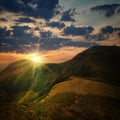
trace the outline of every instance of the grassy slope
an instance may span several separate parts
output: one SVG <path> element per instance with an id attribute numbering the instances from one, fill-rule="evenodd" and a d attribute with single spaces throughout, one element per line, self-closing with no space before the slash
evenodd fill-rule
<path id="1" fill-rule="evenodd" d="M 99 46 L 100 47 L 96 46 L 98 47 L 93 47 L 81 53 L 76 56 L 71 60 L 64 63 L 60 64 L 59 68 L 61 68 L 61 74 L 65 77 L 66 75 L 66 78 L 65 79 L 70 77 L 73 76 L 81 76 L 86 78 L 86 77 L 92 80 L 94 80 L 107 83 L 112 84 L 119 86 L 120 86 L 120 61 L 120 47 L 110 46 L 111 47 Z"/>
<path id="2" fill-rule="evenodd" d="M 12 104 L 2 104 L 0 105 L 0 109 L 2 112 L 0 114 L 0 119 L 9 120 L 17 119 L 20 120 L 48 120 L 87 120 L 108 120 L 106 119 L 113 120 L 119 120 L 120 118 L 119 113 L 120 115 L 120 97 L 119 93 L 120 91 L 120 87 L 118 87 L 111 85 L 93 81 L 88 80 L 84 80 L 80 78 L 76 77 L 72 77 L 67 81 L 60 83 L 59 83 L 52 88 L 49 95 L 45 99 L 40 102 L 36 103 Z"/>
<path id="3" fill-rule="evenodd" d="M 120 74 L 119 70 L 120 62 L 120 47 L 93 47 L 81 53 L 76 56 L 71 60 L 63 63 L 57 64 L 52 64 L 36 65 L 26 60 L 16 62 L 8 66 L 5 70 L 0 73 L 0 101 L 3 102 L 18 102 L 20 103 L 25 102 L 29 102 L 34 101 L 34 102 L 38 101 L 46 96 L 54 85 L 60 82 L 65 81 L 71 77 L 72 76 L 81 76 L 81 77 L 97 81 L 108 83 L 114 85 L 120 86 Z"/>
<path id="4" fill-rule="evenodd" d="M 116 86 L 103 83 L 89 80 L 85 80 L 77 77 L 72 77 L 67 81 L 59 83 L 53 87 L 48 96 L 42 102 L 46 108 L 45 112 L 49 113 L 48 114 L 47 118 L 51 120 L 53 119 L 57 120 L 61 119 L 68 120 L 81 120 L 79 119 L 87 120 L 85 119 L 92 120 L 96 119 L 99 120 L 107 120 L 105 119 L 115 120 L 113 119 L 119 120 L 120 118 L 119 113 L 120 115 L 120 87 L 116 87 Z"/>
<path id="5" fill-rule="evenodd" d="M 53 87 L 51 91 L 50 90 L 48 98 L 57 94 L 62 93 L 75 93 L 77 95 L 92 95 L 108 97 L 119 98 L 120 100 L 120 87 L 119 87 L 112 85 L 104 83 L 88 80 L 79 78 L 80 77 L 74 77 L 76 76 L 72 77 L 66 81 L 64 82 L 59 83 Z"/>
<path id="6" fill-rule="evenodd" d="M 2 99 L 0 99 L 1 102 L 20 102 L 18 103 L 25 102 L 36 101 L 40 99 L 46 95 L 54 84 L 55 84 L 55 80 L 56 80 L 58 76 L 54 68 L 55 64 L 51 64 L 41 65 L 34 64 L 30 61 L 24 60 L 23 61 L 19 61 L 12 64 L 7 67 L 0 75 L 0 95 Z"/>

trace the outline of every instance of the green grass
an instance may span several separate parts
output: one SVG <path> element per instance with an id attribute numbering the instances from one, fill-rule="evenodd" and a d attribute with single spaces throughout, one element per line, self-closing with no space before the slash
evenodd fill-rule
<path id="1" fill-rule="evenodd" d="M 79 54 L 72 59 L 63 63 L 57 64 L 34 64 L 30 61 L 26 60 L 18 61 L 11 64 L 5 69 L 0 73 L 0 96 L 2 97 L 0 100 L 2 102 L 21 102 L 27 102 L 38 101 L 44 98 L 49 92 L 52 88 L 52 87 L 58 83 L 65 81 L 71 77 L 72 76 L 79 76 L 83 78 L 106 83 L 113 85 L 120 86 L 120 75 L 119 70 L 120 62 L 120 47 L 105 47 L 101 46 L 103 47 L 93 47 Z"/>
<path id="2" fill-rule="evenodd" d="M 58 64 L 44 64 L 36 65 L 27 60 L 19 61 L 14 63 L 10 65 L 0 73 L 0 120 L 120 120 L 120 76 L 119 72 L 120 62 L 120 47 L 93 47 L 79 54 L 72 59 L 66 62 Z"/>
<path id="3" fill-rule="evenodd" d="M 119 93 L 120 91 L 120 87 L 117 87 L 112 85 L 94 81 L 86 80 L 84 80 L 80 78 L 74 76 L 67 80 L 67 81 L 56 84 L 51 90 L 50 92 L 46 98 L 38 102 L 34 102 L 18 103 L 4 103 L 0 104 L 0 119 L 9 120 L 16 120 L 14 119 L 21 120 L 108 120 L 106 119 L 113 120 L 119 120 L 120 118 L 119 113 L 120 115 L 120 97 Z M 31 92 L 30 95 L 32 94 Z"/>
<path id="4" fill-rule="evenodd" d="M 119 113 L 120 115 L 120 101 L 116 99 L 107 97 L 93 96 L 88 96 L 90 95 L 84 96 L 86 95 L 80 95 L 76 96 L 75 94 L 69 93 L 61 93 L 55 95 L 41 103 L 35 103 L 17 104 L 0 104 L 0 119 L 9 120 L 15 120 L 13 119 L 22 120 L 65 120 L 108 120 L 106 119 L 113 120 L 119 120 L 120 118 Z M 76 100 L 77 98 L 77 102 Z"/>

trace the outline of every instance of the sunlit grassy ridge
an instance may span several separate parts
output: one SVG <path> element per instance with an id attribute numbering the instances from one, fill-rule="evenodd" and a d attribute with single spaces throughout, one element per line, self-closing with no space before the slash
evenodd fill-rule
<path id="1" fill-rule="evenodd" d="M 51 84 L 56 81 L 54 81 L 57 77 L 57 73 L 51 69 L 50 70 L 49 66 L 40 64 L 41 65 L 37 65 L 30 62 L 32 61 L 24 60 L 23 61 L 19 61 L 14 63 L 9 66 L 1 73 L 0 80 L 1 98 L 3 98 L 3 100 L 1 99 L 0 101 L 7 102 L 24 102 L 37 101 L 37 100 L 42 98 L 43 97 L 48 93 L 51 88 Z M 51 65 L 54 66 L 54 64 Z"/>
<path id="2" fill-rule="evenodd" d="M 73 76 L 75 77 L 72 77 L 66 81 L 59 83 L 53 87 L 51 91 L 50 90 L 49 95 L 48 97 L 53 96 L 59 93 L 75 93 L 77 95 L 84 95 L 103 96 L 116 98 L 120 99 L 120 93 L 119 95 L 120 89 L 120 87 L 119 87 L 112 85 L 104 83 L 93 81 L 85 79 L 84 79 L 77 77 Z M 47 97 L 45 98 L 47 99 Z"/>

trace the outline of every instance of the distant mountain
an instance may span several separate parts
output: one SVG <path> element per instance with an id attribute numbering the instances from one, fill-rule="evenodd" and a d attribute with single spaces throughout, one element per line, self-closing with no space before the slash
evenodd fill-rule
<path id="1" fill-rule="evenodd" d="M 120 74 L 119 70 L 120 66 L 120 47 L 116 47 L 114 46 L 110 47 L 100 46 L 96 46 L 98 47 L 93 47 L 79 54 L 72 59 L 63 63 L 57 64 L 44 64 L 36 65 L 31 62 L 32 61 L 26 60 L 18 61 L 9 65 L 9 66 L 0 73 L 0 102 L 17 102 L 21 103 L 26 102 L 35 102 L 40 100 L 44 98 L 49 92 L 54 85 L 60 82 L 68 80 L 71 76 L 78 76 L 85 79 L 95 80 L 96 81 L 108 83 L 114 85 L 120 86 Z"/>

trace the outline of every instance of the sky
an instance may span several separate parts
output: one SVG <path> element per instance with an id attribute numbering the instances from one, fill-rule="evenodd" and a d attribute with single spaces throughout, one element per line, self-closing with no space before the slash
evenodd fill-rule
<path id="1" fill-rule="evenodd" d="M 90 47 L 103 45 L 110 46 L 120 46 L 120 1 L 118 0 L 77 0 L 0 0 L 0 61 L 1 65 L 21 59 L 24 59 L 26 55 L 37 52 L 44 58 L 44 62 L 62 62 L 70 59 L 77 54 Z"/>

